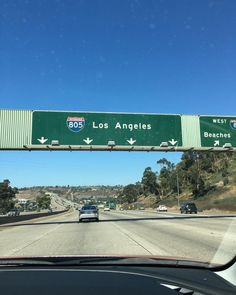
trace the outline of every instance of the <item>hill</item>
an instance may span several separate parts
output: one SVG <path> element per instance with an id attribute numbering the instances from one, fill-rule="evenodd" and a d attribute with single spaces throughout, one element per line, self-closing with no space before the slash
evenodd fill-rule
<path id="1" fill-rule="evenodd" d="M 157 161 L 161 168 L 159 172 L 153 172 L 149 166 L 144 171 L 142 179 L 139 183 L 126 186 L 119 197 L 120 203 L 141 203 L 148 207 L 154 208 L 159 205 L 164 204 L 174 210 L 178 210 L 181 203 L 185 201 L 194 201 L 201 212 L 202 211 L 210 210 L 213 211 L 236 212 L 236 156 L 231 152 L 227 152 L 221 153 L 188 151 L 183 154 L 180 162 L 175 165 L 164 158 Z"/>
<path id="2" fill-rule="evenodd" d="M 78 204 L 81 200 L 88 199 L 102 199 L 113 198 L 117 196 L 123 188 L 120 186 L 80 186 L 76 187 L 64 186 L 44 186 L 42 187 L 30 187 L 19 189 L 19 193 L 15 196 L 18 198 L 34 200 L 39 196 L 53 193 L 58 195 L 58 196 L 74 202 L 78 202 Z"/>

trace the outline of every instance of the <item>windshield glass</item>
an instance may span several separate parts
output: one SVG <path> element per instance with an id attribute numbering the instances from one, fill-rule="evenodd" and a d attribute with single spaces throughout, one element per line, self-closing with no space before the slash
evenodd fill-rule
<path id="1" fill-rule="evenodd" d="M 82 210 L 92 210 L 96 209 L 96 206 L 84 206 L 83 205 Z"/>
<path id="2" fill-rule="evenodd" d="M 236 0 L 190 0 L 129 0 L 125 1 L 115 0 L 88 1 L 80 0 L 0 0 L 0 249 L 0 257 L 100 255 L 155 257 L 205 262 L 213 265 L 227 263 L 235 256 L 236 226 L 236 116 L 235 112 L 236 70 Z"/>

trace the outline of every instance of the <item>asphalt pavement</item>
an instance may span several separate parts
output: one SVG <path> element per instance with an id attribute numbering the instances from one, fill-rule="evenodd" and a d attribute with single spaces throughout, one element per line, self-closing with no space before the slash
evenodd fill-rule
<path id="1" fill-rule="evenodd" d="M 61 255 L 147 255 L 181 257 L 193 260 L 210 261 L 213 263 L 224 263 L 232 258 L 236 253 L 235 247 L 236 241 L 236 217 L 219 217 L 200 215 L 186 215 L 140 211 L 116 211 L 104 212 L 100 209 L 100 221 L 96 222 L 88 221 L 78 222 L 78 211 L 67 212 L 58 216 L 46 217 L 13 224 L 0 226 L 0 256 L 38 256 Z"/>

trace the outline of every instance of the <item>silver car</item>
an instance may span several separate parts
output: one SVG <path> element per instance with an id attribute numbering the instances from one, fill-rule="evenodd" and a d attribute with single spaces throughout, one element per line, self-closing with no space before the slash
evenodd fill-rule
<path id="1" fill-rule="evenodd" d="M 92 219 L 93 220 L 99 221 L 99 211 L 97 207 L 98 206 L 92 205 L 84 205 L 79 211 L 79 221 Z"/>

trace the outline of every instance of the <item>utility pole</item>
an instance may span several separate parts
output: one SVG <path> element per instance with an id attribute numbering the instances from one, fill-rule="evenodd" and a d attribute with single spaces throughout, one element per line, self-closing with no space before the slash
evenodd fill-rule
<path id="1" fill-rule="evenodd" d="M 177 205 L 178 203 L 178 209 L 180 207 L 179 196 L 179 183 L 178 172 L 176 168 L 176 174 L 177 188 L 177 203 L 178 201 Z"/>

